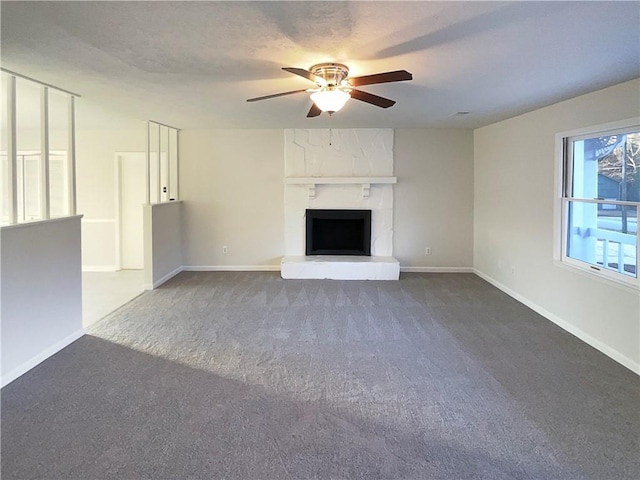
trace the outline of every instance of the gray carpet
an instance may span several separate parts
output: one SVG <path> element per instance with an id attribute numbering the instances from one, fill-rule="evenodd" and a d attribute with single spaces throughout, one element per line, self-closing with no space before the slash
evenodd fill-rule
<path id="1" fill-rule="evenodd" d="M 377 479 L 640 479 L 640 378 L 472 274 L 404 274 L 399 282 L 282 280 L 277 273 L 236 273 L 183 273 L 155 291 L 148 291 L 92 327 L 85 336 L 2 390 L 2 478 L 90 478 Z"/>

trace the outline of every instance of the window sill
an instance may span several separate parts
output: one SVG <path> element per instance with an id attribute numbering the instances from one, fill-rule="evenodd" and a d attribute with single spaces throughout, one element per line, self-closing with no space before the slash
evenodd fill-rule
<path id="1" fill-rule="evenodd" d="M 607 285 L 626 292 L 636 294 L 640 291 L 640 281 L 629 276 L 629 280 L 615 278 L 602 274 L 587 267 L 584 267 L 559 260 L 554 260 L 554 266 L 564 269 Z"/>

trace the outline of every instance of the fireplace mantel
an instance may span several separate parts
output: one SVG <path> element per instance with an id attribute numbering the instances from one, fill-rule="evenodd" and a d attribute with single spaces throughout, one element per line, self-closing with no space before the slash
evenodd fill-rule
<path id="1" fill-rule="evenodd" d="M 315 198 L 315 190 L 317 185 L 362 185 L 362 198 L 369 198 L 369 191 L 372 184 L 397 184 L 397 177 L 285 177 L 283 183 L 291 185 L 307 185 L 310 198 Z"/>

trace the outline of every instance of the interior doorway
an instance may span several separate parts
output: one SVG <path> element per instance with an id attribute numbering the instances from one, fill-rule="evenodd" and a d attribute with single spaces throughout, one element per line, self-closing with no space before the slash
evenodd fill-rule
<path id="1" fill-rule="evenodd" d="M 115 271 L 83 271 L 83 326 L 88 327 L 142 293 L 144 289 L 144 239 L 143 206 L 146 202 L 147 177 L 145 152 L 116 152 L 115 157 Z M 106 236 L 102 241 L 109 241 Z"/>

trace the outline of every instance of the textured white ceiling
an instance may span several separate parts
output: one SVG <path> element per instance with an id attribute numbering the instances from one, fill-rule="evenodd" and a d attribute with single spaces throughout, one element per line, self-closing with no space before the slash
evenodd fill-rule
<path id="1" fill-rule="evenodd" d="M 361 87 L 366 91 L 397 100 L 396 106 L 385 110 L 353 100 L 332 118 L 333 127 L 477 127 L 568 98 L 640 76 L 640 2 L 131 2 L 1 2 L 1 60 L 4 67 L 81 94 L 88 102 L 102 105 L 139 119 L 151 119 L 184 128 L 308 128 L 328 126 L 329 117 L 305 118 L 311 103 L 306 93 L 246 104 L 247 98 L 314 86 L 310 82 L 281 70 L 283 66 L 308 68 L 318 62 L 333 61 L 348 64 L 353 76 L 403 69 L 413 72 L 414 81 Z M 455 116 L 458 111 L 471 111 L 467 116 Z"/>

